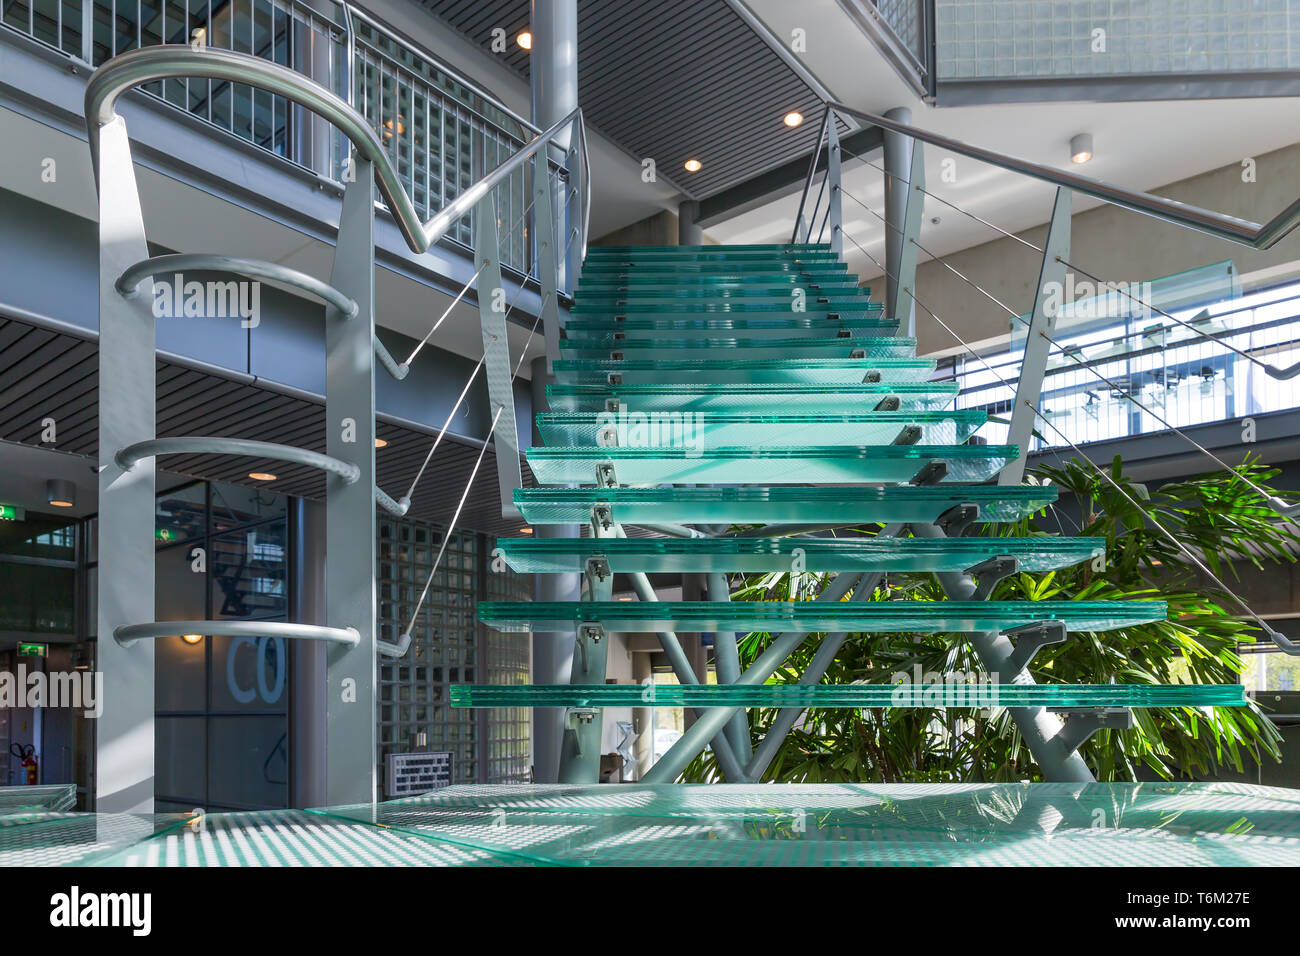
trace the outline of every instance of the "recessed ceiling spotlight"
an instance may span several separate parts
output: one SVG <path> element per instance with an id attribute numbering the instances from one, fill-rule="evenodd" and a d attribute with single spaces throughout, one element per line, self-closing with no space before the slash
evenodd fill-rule
<path id="1" fill-rule="evenodd" d="M 257 481 L 268 481 L 266 482 L 277 480 L 277 476 L 275 474 L 262 472 L 253 472 L 248 474 L 250 478 Z"/>
<path id="2" fill-rule="evenodd" d="M 51 479 L 46 482 L 47 494 L 47 501 L 52 507 L 69 508 L 75 506 L 75 486 L 72 482 L 65 479 Z"/>
<path id="3" fill-rule="evenodd" d="M 702 164 L 698 159 L 690 158 L 684 164 L 684 168 L 689 172 L 697 172 L 702 168 Z"/>
<path id="4" fill-rule="evenodd" d="M 181 638 L 186 644 L 195 645 L 202 641 L 202 635 L 194 634 L 186 634 L 181 636 Z"/>
<path id="5" fill-rule="evenodd" d="M 1092 135 L 1088 133 L 1083 133 L 1073 136 L 1070 142 L 1070 151 L 1071 161 L 1076 164 L 1085 164 L 1093 158 L 1093 142 Z"/>
<path id="6" fill-rule="evenodd" d="M 792 111 L 785 114 L 783 121 L 787 127 L 795 128 L 802 124 L 804 118 L 802 113 L 798 111 Z"/>
<path id="7" fill-rule="evenodd" d="M 532 46 L 532 34 L 528 31 L 523 31 L 517 35 L 516 42 L 521 49 L 527 50 L 531 50 Z"/>

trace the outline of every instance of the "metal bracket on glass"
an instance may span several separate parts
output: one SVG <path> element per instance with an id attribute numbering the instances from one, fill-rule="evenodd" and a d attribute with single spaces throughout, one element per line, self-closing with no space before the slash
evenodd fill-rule
<path id="1" fill-rule="evenodd" d="M 589 578 L 599 581 L 603 581 L 610 576 L 611 572 L 607 557 L 602 554 L 595 554 L 587 556 L 585 564 L 585 572 Z"/>
<path id="2" fill-rule="evenodd" d="M 1018 674 L 1028 666 L 1034 657 L 1043 647 L 1064 642 L 1069 634 L 1063 621 L 1048 620 L 1029 624 L 1003 632 L 1009 637 L 1015 638 L 1015 648 L 1008 660 L 1010 676 Z"/>
<path id="3" fill-rule="evenodd" d="M 613 529 L 612 511 L 611 505 L 604 503 L 600 503 L 592 506 L 590 523 L 592 527 L 605 531 L 609 531 Z"/>
<path id="4" fill-rule="evenodd" d="M 948 466 L 945 461 L 938 459 L 932 459 L 920 468 L 910 481 L 911 485 L 918 486 L 939 484 L 948 474 Z"/>
<path id="5" fill-rule="evenodd" d="M 964 573 L 979 580 L 976 589 L 971 599 L 980 601 L 987 600 L 998 583 L 1018 571 L 1018 560 L 1013 556 L 999 555 L 987 559 L 967 569 Z"/>
<path id="6" fill-rule="evenodd" d="M 889 395 L 881 399 L 881 401 L 875 406 L 874 411 L 882 412 L 883 411 L 895 411 L 899 410 L 901 406 L 901 402 L 899 396 Z M 877 372 L 877 381 L 879 380 L 879 376 Z"/>
<path id="7" fill-rule="evenodd" d="M 583 755 L 581 726 L 590 724 L 597 719 L 600 713 L 599 709 L 588 707 L 571 707 L 566 710 L 565 717 L 565 736 L 572 736 L 576 751 L 579 756 Z"/>
<path id="8" fill-rule="evenodd" d="M 596 467 L 596 481 L 597 487 L 605 488 L 618 486 L 618 482 L 614 466 L 612 462 L 601 462 Z"/>
<path id="9" fill-rule="evenodd" d="M 918 443 L 922 436 L 922 430 L 919 426 L 913 425 L 906 425 L 899 433 L 892 442 L 893 445 L 914 445 Z"/>
<path id="10" fill-rule="evenodd" d="M 1121 730 L 1130 729 L 1133 724 L 1132 712 L 1127 708 L 1048 708 L 1051 712 L 1062 715 L 1065 719 L 1061 730 L 1054 739 L 1060 743 L 1066 753 L 1073 753 L 1097 732 L 1104 729 L 1114 729 Z"/>
<path id="11" fill-rule="evenodd" d="M 949 538 L 961 537 L 978 518 L 980 514 L 979 506 L 973 503 L 962 503 L 948 509 L 936 518 L 933 524 Z"/>

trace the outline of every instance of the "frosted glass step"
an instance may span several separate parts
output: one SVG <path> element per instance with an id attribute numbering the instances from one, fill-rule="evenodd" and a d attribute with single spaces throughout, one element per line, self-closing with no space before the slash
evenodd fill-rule
<path id="1" fill-rule="evenodd" d="M 631 330 L 641 324 L 649 328 L 670 328 L 677 324 L 692 329 L 697 315 L 702 324 L 721 321 L 733 316 L 740 320 L 753 316 L 757 319 L 747 324 L 758 328 L 779 327 L 779 321 L 801 328 L 815 321 L 833 326 L 827 334 L 835 335 L 838 328 L 867 323 L 897 325 L 897 319 L 886 319 L 880 306 L 865 300 L 812 303 L 803 311 L 792 310 L 788 301 L 749 303 L 709 301 L 679 304 L 671 303 L 600 305 L 571 310 L 571 318 L 564 326 L 566 333 L 582 329 Z M 736 328 L 748 327 L 745 322 L 740 321 Z"/>
<path id="2" fill-rule="evenodd" d="M 973 445 L 829 446 L 795 448 L 757 447 L 698 449 L 692 447 L 620 448 L 533 447 L 525 453 L 537 481 L 547 484 L 595 484 L 598 467 L 611 463 L 618 484 L 713 483 L 761 484 L 854 483 L 908 483 L 935 462 L 946 463 L 945 482 L 978 482 L 988 480 L 1019 454 L 1014 446 Z"/>
<path id="3" fill-rule="evenodd" d="M 850 283 L 856 286 L 856 279 L 840 267 L 805 265 L 791 270 L 769 266 L 745 267 L 732 264 L 719 265 L 715 271 L 679 270 L 674 267 L 666 267 L 658 270 L 585 272 L 579 287 L 587 290 L 610 287 L 671 286 L 682 288 L 728 284 L 752 286 L 778 282 L 808 288 L 829 283 Z"/>
<path id="4" fill-rule="evenodd" d="M 703 571 L 754 573 L 790 570 L 797 559 L 807 572 L 902 572 L 965 571 L 989 559 L 1005 556 L 1016 558 L 1019 571 L 1038 572 L 1058 569 L 1091 560 L 1105 551 L 1105 538 L 1034 537 L 964 537 L 948 539 L 864 537 L 860 538 L 757 537 L 751 538 L 497 538 L 497 546 L 509 566 L 518 573 L 558 573 L 584 571 L 590 558 L 598 558 L 613 572 L 688 573 Z"/>
<path id="5" fill-rule="evenodd" d="M 621 307 L 635 308 L 657 305 L 688 305 L 706 303 L 731 303 L 737 305 L 762 304 L 780 305 L 790 309 L 795 299 L 792 286 L 758 287 L 747 285 L 738 289 L 718 288 L 708 289 L 672 286 L 659 289 L 638 289 L 622 292 L 611 290 L 588 292 L 579 287 L 576 294 L 574 314 Z M 809 306 L 845 303 L 867 304 L 883 310 L 883 304 L 872 300 L 869 290 L 848 284 L 815 290 L 804 289 L 805 304 Z"/>
<path id="6" fill-rule="evenodd" d="M 784 384 L 734 384 L 683 386 L 635 385 L 547 385 L 548 406 L 556 412 L 602 412 L 621 405 L 638 412 L 707 412 L 737 414 L 770 414 L 775 412 L 837 414 L 852 414 L 875 411 L 880 406 L 891 407 L 896 403 L 899 411 L 936 412 L 947 408 L 955 395 L 955 384 L 906 381 L 844 385 Z"/>
<path id="7" fill-rule="evenodd" d="M 876 356 L 868 358 L 805 358 L 799 359 L 707 358 L 638 359 L 617 361 L 608 359 L 561 359 L 553 364 L 556 381 L 568 385 L 621 383 L 627 385 L 691 388 L 708 386 L 763 384 L 805 384 L 817 386 L 851 385 L 875 382 L 922 382 L 929 379 L 935 370 L 935 360 Z M 931 383 L 936 390 L 955 396 L 959 389 L 955 382 Z"/>
<path id="8" fill-rule="evenodd" d="M 707 602 L 574 601 L 570 602 L 479 602 L 478 619 L 501 632 L 551 631 L 586 623 L 600 623 L 607 632 L 663 632 L 694 633 L 724 631 L 743 633 L 820 632 L 882 633 L 970 633 L 1007 630 L 1042 621 L 1062 621 L 1068 630 L 1098 632 L 1166 619 L 1166 602 L 1157 600 L 1111 601 L 1027 601 Z"/>
<path id="9" fill-rule="evenodd" d="M 726 317 L 692 318 L 659 317 L 631 318 L 621 321 L 571 318 L 564 330 L 568 341 L 591 341 L 613 342 L 615 336 L 657 339 L 724 335 L 735 333 L 748 337 L 809 336 L 827 338 L 834 337 L 845 331 L 861 336 L 893 335 L 899 323 L 876 314 L 859 316 L 845 315 L 835 318 L 816 315 L 793 317 L 787 312 L 784 316 L 769 318 L 730 318 Z"/>
<path id="10" fill-rule="evenodd" d="M 689 260 L 648 262 L 640 263 L 623 260 L 584 263 L 582 276 L 596 278 L 615 276 L 647 275 L 663 277 L 677 275 L 701 275 L 708 276 L 720 274 L 743 276 L 782 273 L 816 275 L 847 274 L 846 264 L 834 258 L 785 259 L 768 257 L 756 260 L 696 261 Z"/>
<path id="11" fill-rule="evenodd" d="M 766 259 L 781 257 L 800 258 L 836 258 L 828 244 L 817 245 L 779 245 L 673 246 L 608 247 L 604 246 L 589 247 L 584 261 L 589 264 L 616 260 L 641 262 L 667 260 L 672 261 L 689 260 L 704 261 Z"/>
<path id="12" fill-rule="evenodd" d="M 578 298 L 614 296 L 628 297 L 651 296 L 694 298 L 716 295 L 734 296 L 757 295 L 783 295 L 791 298 L 793 289 L 802 287 L 809 298 L 854 292 L 869 293 L 869 288 L 858 286 L 856 277 L 846 273 L 824 274 L 815 277 L 793 273 L 770 273 L 752 276 L 704 275 L 618 277 L 608 276 L 580 279 L 576 291 Z"/>
<path id="13" fill-rule="evenodd" d="M 707 448 L 730 446 L 888 445 L 895 443 L 938 445 L 959 445 L 986 422 L 987 412 L 979 410 L 929 412 L 907 411 L 844 413 L 733 413 L 685 410 L 647 411 L 626 407 L 618 411 L 541 413 L 534 417 L 545 445 L 649 447 L 672 441 L 700 442 Z"/>
<path id="14" fill-rule="evenodd" d="M 719 245 L 715 244 L 690 244 L 666 246 L 649 244 L 612 245 L 594 245 L 588 248 L 588 256 L 613 255 L 632 253 L 671 253 L 694 252 L 707 253 L 761 251 L 830 251 L 830 243 L 804 243 L 750 243 Z"/>
<path id="15" fill-rule="evenodd" d="M 931 523 L 958 506 L 969 503 L 979 509 L 979 520 L 987 522 L 1015 522 L 1056 502 L 1059 491 L 1052 486 L 899 486 L 829 487 L 580 488 L 541 488 L 515 489 L 512 500 L 530 524 L 577 524 L 589 522 L 593 507 L 609 507 L 612 521 L 629 525 L 664 523 L 705 524 L 775 524 L 846 525 L 870 523 Z"/>
<path id="16" fill-rule="evenodd" d="M 915 338 L 900 336 L 827 338 L 755 338 L 703 337 L 673 341 L 630 338 L 619 343 L 616 349 L 589 346 L 583 343 L 565 340 L 560 341 L 561 354 L 567 357 L 618 360 L 616 352 L 626 359 L 679 359 L 697 357 L 716 357 L 717 352 L 738 353 L 735 358 L 820 358 L 883 357 L 913 357 L 915 350 Z"/>
<path id="17" fill-rule="evenodd" d="M 1134 684 L 1040 684 L 947 683 L 941 684 L 889 684 L 627 685 L 451 685 L 450 702 L 456 708 L 519 707 L 633 707 L 856 708 L 922 707 L 927 708 L 1015 707 L 1106 708 L 1238 707 L 1247 705 L 1243 685 L 1180 684 L 1174 685 Z"/>

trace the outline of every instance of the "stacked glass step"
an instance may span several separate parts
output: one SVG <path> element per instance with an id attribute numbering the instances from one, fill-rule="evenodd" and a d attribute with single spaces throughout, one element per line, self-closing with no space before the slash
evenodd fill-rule
<path id="1" fill-rule="evenodd" d="M 543 443 L 526 454 L 541 487 L 515 491 L 514 502 L 530 525 L 589 524 L 589 538 L 508 538 L 497 542 L 504 561 L 519 573 L 742 574 L 789 571 L 796 556 L 809 573 L 961 572 L 1009 559 L 1019 571 L 1042 572 L 1092 560 L 1104 550 L 1104 540 L 1034 537 L 795 537 L 797 532 L 856 525 L 939 524 L 958 514 L 966 522 L 1014 522 L 1054 502 L 1054 488 L 989 484 L 1020 449 L 971 442 L 985 414 L 953 409 L 956 384 L 930 381 L 936 362 L 915 357 L 915 340 L 906 338 L 826 244 L 590 248 L 547 392 L 549 411 L 536 416 Z M 478 618 L 497 630 L 523 632 L 597 627 L 599 632 L 935 633 L 1008 632 L 1049 622 L 1058 629 L 1097 632 L 1165 618 L 1162 601 L 750 601 L 640 602 L 589 600 L 574 602 L 481 602 Z M 936 706 L 935 698 L 888 685 L 747 684 L 682 686 L 655 698 L 658 705 L 699 707 L 798 707 Z M 1001 684 L 998 705 L 1070 709 L 1241 705 L 1245 699 L 1240 686 L 1073 685 Z M 595 708 L 640 704 L 639 686 L 573 685 L 453 686 L 453 706 Z M 959 687 L 937 705 L 970 706 Z M 651 536 L 628 536 L 627 528 L 649 529 Z"/>

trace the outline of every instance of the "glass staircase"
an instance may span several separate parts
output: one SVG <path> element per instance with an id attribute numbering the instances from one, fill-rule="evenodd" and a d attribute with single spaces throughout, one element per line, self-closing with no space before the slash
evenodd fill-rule
<path id="1" fill-rule="evenodd" d="M 1239 706 L 1246 702 L 1241 686 L 1035 683 L 1026 670 L 1037 640 L 1051 644 L 1076 631 L 1098 632 L 1166 617 L 1163 601 L 985 600 L 994 582 L 1017 570 L 1043 572 L 1094 559 L 1104 552 L 1104 540 L 962 535 L 972 524 L 1016 521 L 1054 502 L 1057 492 L 1047 486 L 990 484 L 1020 450 L 972 440 L 986 416 L 952 408 L 956 385 L 929 381 L 935 362 L 915 357 L 914 346 L 825 244 L 590 248 L 547 392 L 549 409 L 535 418 L 543 444 L 526 452 L 541 487 L 515 490 L 514 503 L 530 525 L 587 525 L 584 537 L 500 539 L 498 556 L 517 573 L 584 573 L 586 600 L 569 602 L 481 602 L 478 619 L 501 632 L 578 630 L 578 651 L 571 685 L 454 686 L 450 700 L 454 707 L 557 707 L 589 724 L 600 707 L 645 706 L 645 687 L 603 684 L 603 664 L 588 659 L 604 635 L 620 632 L 780 634 L 894 632 L 1008 635 L 1017 639 L 1019 671 L 973 689 L 990 696 L 975 703 L 969 685 L 770 683 L 765 674 L 719 677 L 719 684 L 653 685 L 655 705 L 712 708 L 975 706 L 1044 707 L 1097 717 L 1133 708 Z M 727 593 L 699 601 L 612 600 L 612 575 L 685 574 L 731 575 L 791 571 L 858 578 L 840 600 L 732 601 Z M 877 575 L 890 572 L 966 573 L 981 582 L 973 600 L 871 600 Z M 874 523 L 887 527 L 875 536 L 814 537 L 813 532 Z M 908 536 L 904 529 L 916 524 L 940 528 L 939 536 Z"/>

